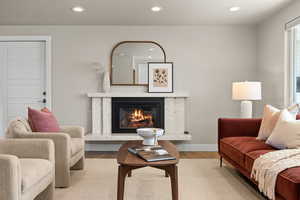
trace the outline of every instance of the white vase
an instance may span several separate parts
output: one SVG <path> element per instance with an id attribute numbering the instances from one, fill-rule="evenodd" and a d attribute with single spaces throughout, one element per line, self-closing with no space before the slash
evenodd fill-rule
<path id="1" fill-rule="evenodd" d="M 103 91 L 106 93 L 110 92 L 110 76 L 109 72 L 105 72 L 103 79 Z"/>

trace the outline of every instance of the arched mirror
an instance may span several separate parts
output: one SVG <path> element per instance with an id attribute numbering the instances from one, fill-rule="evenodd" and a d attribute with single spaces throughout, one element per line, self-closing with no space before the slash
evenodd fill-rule
<path id="1" fill-rule="evenodd" d="M 147 85 L 148 83 L 148 62 L 166 62 L 166 57 L 165 52 L 161 45 L 155 42 L 151 41 L 124 41 L 119 43 L 112 49 L 111 56 L 111 64 L 110 69 L 111 85 L 130 85 L 134 86 Z"/>

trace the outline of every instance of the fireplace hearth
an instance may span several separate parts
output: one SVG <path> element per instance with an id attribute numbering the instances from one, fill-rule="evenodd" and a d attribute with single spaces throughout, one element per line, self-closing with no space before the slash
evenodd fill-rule
<path id="1" fill-rule="evenodd" d="M 112 100 L 112 133 L 136 133 L 136 128 L 164 128 L 164 98 L 158 98 L 136 97 L 113 97 Z"/>

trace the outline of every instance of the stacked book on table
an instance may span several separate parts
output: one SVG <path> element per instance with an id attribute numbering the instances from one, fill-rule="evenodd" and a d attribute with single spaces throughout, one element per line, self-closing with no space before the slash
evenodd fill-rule
<path id="1" fill-rule="evenodd" d="M 141 146 L 143 145 L 139 146 L 128 148 L 128 151 L 138 156 L 148 162 L 162 161 L 167 160 L 175 160 L 176 158 L 174 157 L 167 151 L 162 147 L 158 145 L 159 146 Z"/>

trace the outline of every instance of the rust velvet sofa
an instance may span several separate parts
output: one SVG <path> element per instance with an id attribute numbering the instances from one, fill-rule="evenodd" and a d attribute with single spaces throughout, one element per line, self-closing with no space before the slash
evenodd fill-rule
<path id="1" fill-rule="evenodd" d="M 263 141 L 256 140 L 259 130 L 261 122 L 261 119 L 234 119 L 222 118 L 218 120 L 218 147 L 220 158 L 220 166 L 222 166 L 222 159 L 224 159 L 236 168 L 245 176 L 250 179 L 250 176 L 253 164 L 256 158 L 268 152 L 274 151 L 278 150 L 267 144 Z M 281 172 L 277 178 L 276 185 L 276 200 L 300 200 L 300 167 L 294 167 Z M 300 118 L 299 114 L 296 119 Z M 254 180 L 250 180 L 256 184 Z"/>

